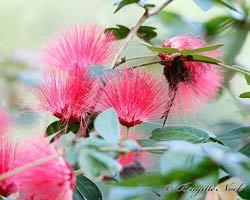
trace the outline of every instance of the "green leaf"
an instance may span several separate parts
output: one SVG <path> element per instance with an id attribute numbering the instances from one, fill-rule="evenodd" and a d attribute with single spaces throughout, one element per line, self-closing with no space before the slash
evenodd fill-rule
<path id="1" fill-rule="evenodd" d="M 125 179 L 118 183 L 117 185 L 125 187 L 136 187 L 140 186 L 149 187 L 157 187 L 164 186 L 166 183 L 166 181 L 163 176 L 159 174 L 148 173 L 146 174 L 142 174 L 133 176 Z"/>
<path id="2" fill-rule="evenodd" d="M 224 15 L 220 16 L 218 16 L 209 20 L 210 21 L 205 22 L 204 24 L 206 31 L 207 35 L 212 37 L 220 33 L 224 30 L 233 25 L 233 20 L 230 16 Z"/>
<path id="3" fill-rule="evenodd" d="M 166 48 L 156 47 L 149 45 L 145 43 L 140 42 L 142 43 L 142 44 L 146 46 L 149 50 L 156 52 L 158 52 L 163 53 L 161 52 L 166 53 L 172 53 L 179 52 L 179 50 L 175 48 Z"/>
<path id="4" fill-rule="evenodd" d="M 102 172 L 106 172 L 106 168 L 105 164 L 99 162 L 99 161 L 92 157 L 91 152 L 92 154 L 92 151 L 87 149 L 84 149 L 84 150 L 80 152 L 80 154 L 78 162 L 80 167 L 88 177 L 98 177 L 102 175 Z"/>
<path id="5" fill-rule="evenodd" d="M 72 123 L 68 123 L 68 124 L 64 122 L 61 121 L 61 120 L 57 120 L 59 121 L 56 121 L 52 123 L 47 127 L 46 132 L 47 136 L 57 135 L 55 134 L 60 132 L 64 133 L 67 133 L 71 131 L 74 133 L 77 133 L 79 130 L 80 126 L 80 122 Z"/>
<path id="6" fill-rule="evenodd" d="M 190 60 L 198 62 L 202 62 L 206 63 L 217 64 L 222 62 L 221 60 L 213 58 L 207 56 L 199 55 L 189 55 L 193 57 L 190 59 Z"/>
<path id="7" fill-rule="evenodd" d="M 238 96 L 241 98 L 250 98 L 250 92 L 246 92 L 241 94 Z"/>
<path id="8" fill-rule="evenodd" d="M 113 176 L 113 175 L 121 170 L 121 167 L 119 163 L 114 159 L 110 156 L 104 153 L 98 152 L 94 150 L 84 149 L 80 152 L 79 160 L 79 164 L 81 168 L 85 173 L 87 176 L 94 177 L 98 177 L 102 175 L 106 175 Z"/>
<path id="9" fill-rule="evenodd" d="M 180 50 L 179 52 L 183 54 L 185 56 L 190 54 L 194 54 L 199 53 L 212 51 L 217 49 L 223 46 L 223 44 L 219 44 L 217 45 L 210 46 L 194 49 L 190 49 Z"/>
<path id="10" fill-rule="evenodd" d="M 88 69 L 90 70 L 92 78 L 99 78 L 104 85 L 105 81 L 105 79 L 104 81 L 106 75 L 111 75 L 113 74 L 114 76 L 115 72 L 113 69 L 112 69 L 98 65 L 91 65 L 93 66 L 89 66 Z"/>
<path id="11" fill-rule="evenodd" d="M 250 142 L 249 142 L 239 150 L 240 152 L 249 157 L 250 157 Z"/>
<path id="12" fill-rule="evenodd" d="M 79 175 L 78 177 L 77 175 L 77 180 L 74 193 L 74 200 L 103 200 L 102 195 L 99 189 L 96 185 L 96 184 L 86 177 L 81 175 Z"/>
<path id="13" fill-rule="evenodd" d="M 97 131 L 105 140 L 110 141 L 118 142 L 120 138 L 120 125 L 118 117 L 115 110 L 113 108 L 109 108 L 97 116 L 96 120 L 94 122 L 94 126 Z"/>
<path id="14" fill-rule="evenodd" d="M 9 198 L 8 198 L 1 196 L 0 195 L 0 200 L 14 200 Z"/>
<path id="15" fill-rule="evenodd" d="M 141 199 L 145 196 L 142 197 L 142 195 L 145 195 L 153 192 L 152 191 L 150 188 L 142 187 L 120 187 L 116 186 L 111 188 L 109 195 L 107 199 L 110 200 L 143 200 Z M 138 197 L 140 198 L 135 198 Z"/>
<path id="16" fill-rule="evenodd" d="M 184 140 L 190 142 L 196 143 L 207 142 L 209 139 L 209 134 L 205 131 L 201 129 L 194 127 L 190 126 L 186 126 L 170 125 L 170 126 L 159 128 L 157 128 L 152 131 L 150 139 L 156 140 L 159 141 L 181 140 Z"/>
<path id="17" fill-rule="evenodd" d="M 127 27 L 122 25 L 115 25 L 119 28 L 107 28 L 105 31 L 105 33 L 111 32 L 112 33 L 115 35 L 117 40 L 120 40 L 126 38 L 130 31 L 131 30 Z"/>
<path id="18" fill-rule="evenodd" d="M 246 75 L 248 74 L 245 74 L 245 79 L 248 85 L 250 85 L 250 74 Z"/>
<path id="19" fill-rule="evenodd" d="M 238 12 L 238 10 L 232 6 L 232 5 L 228 3 L 224 0 L 213 0 L 214 2 L 225 7 L 234 11 Z"/>
<path id="20" fill-rule="evenodd" d="M 247 144 L 245 143 L 250 140 L 250 126 L 243 126 L 245 127 L 240 127 L 233 129 L 218 136 L 217 137 L 218 139 L 222 141 L 226 144 L 231 146 L 230 143 L 230 141 L 235 141 L 236 143 L 236 140 L 240 140 L 243 144 Z"/>
<path id="21" fill-rule="evenodd" d="M 139 3 L 140 0 L 124 0 L 120 1 L 118 2 L 120 3 L 115 3 L 116 6 L 118 4 L 118 6 L 114 12 L 115 14 L 117 12 L 125 6 L 129 5 L 130 4 Z"/>
<path id="22" fill-rule="evenodd" d="M 181 16 L 173 12 L 169 12 L 169 11 L 164 10 L 160 12 L 160 16 L 162 19 L 168 23 L 177 25 L 178 23 L 182 23 L 180 24 L 184 23 L 184 22 Z"/>
<path id="23" fill-rule="evenodd" d="M 249 180 L 250 174 L 250 160 L 248 157 L 241 153 L 233 150 L 217 143 L 204 143 L 203 145 L 202 143 L 203 150 L 212 160 L 223 168 L 229 175 L 238 177 L 247 184 L 250 184 L 250 178 Z"/>
<path id="24" fill-rule="evenodd" d="M 53 122 L 47 127 L 46 132 L 47 136 L 50 136 L 54 134 L 59 132 L 60 131 L 65 128 L 65 123 L 61 122 L 63 121 L 58 120 L 58 121 Z"/>
<path id="25" fill-rule="evenodd" d="M 147 26 L 141 26 L 138 31 L 137 34 L 138 37 L 147 42 L 151 40 L 153 38 L 157 36 L 157 32 L 155 31 L 156 29 L 155 27 Z"/>
<path id="26" fill-rule="evenodd" d="M 196 166 L 197 166 L 206 161 L 205 157 L 200 155 L 196 155 L 196 152 L 187 152 L 174 151 L 170 150 L 171 151 L 166 151 L 162 156 L 160 160 L 160 170 L 162 174 L 167 175 L 177 170 L 186 170 L 190 171 L 196 168 Z"/>

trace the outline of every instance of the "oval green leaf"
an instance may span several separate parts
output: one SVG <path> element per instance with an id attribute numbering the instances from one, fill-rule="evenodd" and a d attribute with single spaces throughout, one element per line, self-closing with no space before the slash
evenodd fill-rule
<path id="1" fill-rule="evenodd" d="M 77 180 L 75 189 L 73 199 L 76 200 L 103 200 L 102 195 L 99 189 L 96 185 L 96 184 L 86 177 L 82 175 L 78 175 L 80 176 L 77 176 Z"/>
<path id="2" fill-rule="evenodd" d="M 109 108 L 97 116 L 96 120 L 94 122 L 94 126 L 97 131 L 103 138 L 104 139 L 108 141 L 119 142 L 120 136 L 120 125 L 118 117 L 115 110 L 113 108 Z"/>
<path id="3" fill-rule="evenodd" d="M 156 140 L 159 141 L 181 140 L 182 140 L 194 143 L 198 143 L 207 142 L 209 139 L 209 135 L 206 131 L 195 127 L 189 126 L 184 126 L 173 125 L 169 126 L 160 128 L 157 128 L 152 131 L 150 139 Z"/>

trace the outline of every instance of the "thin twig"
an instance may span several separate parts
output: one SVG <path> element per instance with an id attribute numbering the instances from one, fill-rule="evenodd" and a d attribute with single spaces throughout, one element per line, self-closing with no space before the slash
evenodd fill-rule
<path id="1" fill-rule="evenodd" d="M 57 158 L 58 158 L 58 154 L 54 154 L 54 155 L 49 156 L 39 159 L 27 164 L 23 165 L 8 172 L 0 175 L 0 181 L 1 181 L 12 176 L 27 170 L 29 169 L 45 163 L 53 160 Z"/>
<path id="2" fill-rule="evenodd" d="M 150 58 L 158 57 L 156 54 L 154 55 L 149 55 L 134 57 L 129 58 L 123 57 L 122 57 L 120 61 L 118 61 L 115 65 L 115 67 L 119 67 L 118 66 L 129 61 L 137 60 L 141 59 Z"/>
<path id="3" fill-rule="evenodd" d="M 127 46 L 137 33 L 141 25 L 150 17 L 157 14 L 170 3 L 174 0 L 166 0 L 159 6 L 154 9 L 155 10 L 150 11 L 147 9 L 146 8 L 144 13 L 139 20 L 135 26 L 131 30 L 128 35 L 122 43 L 115 56 L 114 59 L 111 64 L 112 68 L 115 68 L 116 63 L 121 54 Z"/>
<path id="4" fill-rule="evenodd" d="M 150 151 L 164 151 L 168 149 L 167 147 L 163 146 L 157 146 L 155 147 L 144 147 L 133 150 L 123 149 L 115 147 L 104 147 L 100 148 L 100 151 L 106 152 L 113 151 L 121 153 L 137 152 Z"/>
<path id="5" fill-rule="evenodd" d="M 229 69 L 239 72 L 246 75 L 250 75 L 250 71 L 239 67 L 230 66 L 223 63 L 217 63 L 216 65 Z"/>

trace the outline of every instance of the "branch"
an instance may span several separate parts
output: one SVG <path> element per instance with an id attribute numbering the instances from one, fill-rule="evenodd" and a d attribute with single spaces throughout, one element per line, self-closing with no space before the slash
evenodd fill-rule
<path id="1" fill-rule="evenodd" d="M 27 170 L 29 169 L 45 163 L 53 160 L 57 158 L 58 158 L 58 154 L 56 154 L 54 155 L 48 156 L 34 161 L 30 163 L 26 164 L 16 168 L 15 169 L 8 172 L 0 175 L 0 181 L 1 181 L 12 176 Z"/>
<path id="2" fill-rule="evenodd" d="M 144 147 L 131 150 L 124 149 L 115 147 L 104 147 L 100 148 L 100 151 L 107 152 L 113 151 L 116 152 L 122 153 L 137 152 L 152 151 L 164 151 L 168 150 L 168 148 L 164 146 L 158 146 L 154 147 Z"/>
<path id="3" fill-rule="evenodd" d="M 161 5 L 150 12 L 148 9 L 145 9 L 145 11 L 143 15 L 141 17 L 137 23 L 134 27 L 129 33 L 128 35 L 122 43 L 115 56 L 114 59 L 111 64 L 112 68 L 115 68 L 116 63 L 119 58 L 121 54 L 128 45 L 129 43 L 137 33 L 141 25 L 150 17 L 157 14 L 164 8 L 174 0 L 166 0 L 166 1 L 161 4 Z"/>

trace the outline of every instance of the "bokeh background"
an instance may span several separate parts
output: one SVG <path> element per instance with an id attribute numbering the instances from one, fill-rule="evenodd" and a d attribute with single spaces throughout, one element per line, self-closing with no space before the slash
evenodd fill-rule
<path id="1" fill-rule="evenodd" d="M 43 113 L 32 113 L 29 109 L 29 104 L 34 101 L 30 92 L 29 87 L 35 84 L 39 79 L 39 73 L 42 69 L 38 57 L 43 45 L 52 34 L 64 27 L 79 23 L 95 23 L 101 26 L 108 27 L 113 27 L 117 24 L 121 24 L 129 27 L 133 27 L 137 20 L 142 14 L 144 10 L 135 5 L 131 5 L 114 14 L 113 0 L 0 0 L 0 103 L 2 107 L 9 111 L 10 114 L 15 122 L 13 129 L 21 135 L 28 134 L 35 134 L 38 132 L 44 132 L 49 123 L 54 122 L 54 118 Z M 217 6 L 206 12 L 202 10 L 191 0 L 176 0 L 168 6 L 161 15 L 150 18 L 144 25 L 155 26 L 157 29 L 158 36 L 152 40 L 152 44 L 160 46 L 163 40 L 175 35 L 184 34 L 196 34 L 208 37 L 213 42 L 225 43 L 223 50 L 225 63 L 234 64 L 250 68 L 250 57 L 249 48 L 250 44 L 249 29 L 249 24 L 245 25 L 241 23 L 246 17 L 242 14 L 232 12 L 224 8 Z M 209 131 L 219 134 L 237 126 L 250 123 L 250 101 L 247 99 L 241 99 L 238 97 L 240 93 L 249 91 L 249 87 L 245 82 L 244 76 L 227 71 L 225 81 L 225 87 L 214 101 L 210 102 L 206 107 L 202 108 L 195 118 L 191 116 L 181 121 L 169 122 L 169 123 L 185 124 L 192 125 L 207 129 Z M 127 56 L 137 56 L 151 53 L 140 43 L 139 39 L 135 38 L 123 54 Z M 153 128 L 159 126 L 159 123 L 146 123 L 137 127 L 131 132 L 139 132 L 143 134 L 147 137 Z M 221 23 L 219 29 L 212 22 L 212 28 L 207 25 L 216 18 L 222 16 L 226 16 L 234 21 L 230 23 Z M 161 73 L 162 68 L 158 65 L 147 67 L 157 73 Z M 232 1 L 240 5 L 243 1 Z M 159 3 L 159 0 L 152 0 L 153 3 Z"/>

